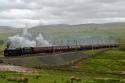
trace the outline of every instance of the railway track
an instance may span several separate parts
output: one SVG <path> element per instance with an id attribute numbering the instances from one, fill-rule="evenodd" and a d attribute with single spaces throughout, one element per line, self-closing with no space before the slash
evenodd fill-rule
<path id="1" fill-rule="evenodd" d="M 26 56 L 35 54 L 39 54 L 43 53 L 45 56 L 45 54 L 60 53 L 70 52 L 74 51 L 89 50 L 97 49 L 106 48 L 114 48 L 119 47 L 119 44 L 109 44 L 111 45 L 105 44 L 101 44 L 103 45 L 86 45 L 72 46 L 58 46 L 44 47 L 33 47 L 19 48 L 10 49 L 12 48 L 6 48 L 4 51 L 4 56 L 9 57 L 18 56 L 22 56 L 26 55 Z"/>
<path id="2" fill-rule="evenodd" d="M 54 56 L 61 55 L 69 53 L 80 52 L 78 51 L 72 51 L 68 52 L 64 52 L 52 53 L 45 53 L 33 54 L 29 54 L 22 56 L 17 56 L 5 57 L 2 55 L 0 55 L 4 57 L 0 57 L 0 61 L 1 59 L 5 59 L 16 58 L 22 58 L 35 56 Z"/>

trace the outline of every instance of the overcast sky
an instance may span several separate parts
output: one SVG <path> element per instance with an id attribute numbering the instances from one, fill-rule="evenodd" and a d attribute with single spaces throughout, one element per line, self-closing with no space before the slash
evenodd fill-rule
<path id="1" fill-rule="evenodd" d="M 73 24 L 92 23 L 97 23 L 116 22 L 125 22 L 125 0 L 0 0 L 0 26 L 7 26 L 24 27 L 27 23 L 27 25 L 32 26 L 38 25 L 39 23 L 44 24 Z"/>

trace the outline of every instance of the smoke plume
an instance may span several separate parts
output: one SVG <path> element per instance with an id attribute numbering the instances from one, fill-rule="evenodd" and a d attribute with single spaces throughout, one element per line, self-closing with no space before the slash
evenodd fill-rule
<path id="1" fill-rule="evenodd" d="M 42 35 L 43 34 L 40 34 L 34 38 L 33 39 L 32 34 L 29 33 L 27 29 L 24 29 L 23 33 L 20 35 L 16 35 L 8 38 L 7 45 L 8 48 L 18 48 L 22 47 L 20 48 L 25 47 L 40 47 L 51 46 L 51 44 L 46 40 L 44 38 Z"/>

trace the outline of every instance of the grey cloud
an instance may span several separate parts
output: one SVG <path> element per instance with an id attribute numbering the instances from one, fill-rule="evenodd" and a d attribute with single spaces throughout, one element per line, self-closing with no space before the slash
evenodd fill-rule
<path id="1" fill-rule="evenodd" d="M 121 1 L 125 1 L 123 0 L 93 0 L 94 2 L 105 3 L 115 3 Z"/>
<path id="2" fill-rule="evenodd" d="M 59 24 L 64 23 L 71 24 L 90 23 L 98 23 L 113 22 L 113 20 L 116 21 L 125 21 L 125 20 L 122 19 L 125 18 L 125 1 L 123 0 L 0 0 L 0 24 L 7 24 L 7 23 L 11 26 L 16 26 L 16 24 L 21 25 L 19 26 L 26 24 L 23 22 L 26 22 L 31 23 L 35 25 L 39 23 L 39 20 L 42 20 L 43 24 Z M 27 19 L 28 21 L 25 20 Z M 11 23 L 13 24 L 10 24 Z"/>

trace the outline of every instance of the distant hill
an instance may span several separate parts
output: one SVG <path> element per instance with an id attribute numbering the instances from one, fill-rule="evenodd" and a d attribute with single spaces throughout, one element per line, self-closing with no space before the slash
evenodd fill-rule
<path id="1" fill-rule="evenodd" d="M 19 32 L 21 29 L 11 27 L 7 26 L 0 26 L 0 34 L 3 33 L 12 33 Z"/>
<path id="2" fill-rule="evenodd" d="M 37 26 L 30 28 L 30 30 L 29 31 L 35 34 L 35 35 L 39 33 L 42 33 L 46 39 L 54 40 L 55 42 L 55 40 L 59 41 L 62 40 L 77 40 L 85 42 L 83 43 L 91 42 L 91 40 L 88 40 L 88 38 L 93 39 L 99 41 L 104 40 L 108 42 L 108 39 L 112 38 L 115 39 L 123 41 L 125 41 L 124 34 L 125 36 L 125 23 L 123 22 L 115 22 L 113 23 L 96 24 L 85 24 L 71 25 L 63 24 L 53 25 L 49 25 Z M 86 41 L 87 40 L 89 41 Z"/>
<path id="3" fill-rule="evenodd" d="M 51 25 L 41 25 L 30 28 L 30 31 L 34 33 L 39 33 L 37 32 L 41 33 L 40 32 L 46 33 L 44 32 L 60 32 L 61 30 L 61 32 L 65 31 L 63 32 L 67 31 L 65 32 L 70 31 L 76 32 L 83 31 L 92 31 L 98 29 L 114 29 L 125 28 L 125 23 L 123 22 L 113 22 L 115 23 L 111 23 L 97 24 L 85 24 L 71 25 L 65 24 Z"/>
<path id="4" fill-rule="evenodd" d="M 124 40 L 125 42 L 125 36 L 124 38 L 125 32 L 125 23 L 123 22 L 115 22 L 113 23 L 96 24 L 92 23 L 94 24 L 88 24 L 69 25 L 67 24 L 50 25 L 40 25 L 30 28 L 29 31 L 30 32 L 34 35 L 32 36 L 37 36 L 41 32 L 44 37 L 44 38 L 51 42 L 52 41 L 70 40 L 77 40 L 81 41 L 85 43 L 91 43 L 91 40 L 89 39 L 97 40 L 97 42 L 99 42 L 103 40 L 103 41 L 108 42 L 109 42 L 109 39 L 116 39 L 120 40 L 119 39 L 123 41 Z M 16 28 L 5 26 L 0 26 L 0 35 L 4 33 L 4 34 L 8 34 L 10 35 L 7 35 L 7 37 L 11 35 L 13 35 L 18 34 L 22 32 L 22 29 Z"/>
<path id="5" fill-rule="evenodd" d="M 72 29 L 70 30 L 75 29 L 75 30 L 78 29 L 84 29 L 91 28 L 89 29 L 98 28 L 114 28 L 125 27 L 125 23 L 123 22 L 112 22 L 114 23 L 111 23 L 97 24 L 92 23 L 88 24 L 83 24 L 73 25 L 63 24 L 59 24 L 55 25 L 57 24 L 51 25 L 40 25 L 30 28 L 30 31 L 35 32 L 43 32 L 45 30 L 49 29 L 52 30 L 50 28 L 58 29 L 62 28 L 60 29 Z M 9 33 L 7 32 L 12 33 L 17 32 L 23 30 L 19 28 L 16 28 L 8 26 L 0 26 L 0 33 Z"/>
<path id="6" fill-rule="evenodd" d="M 98 24 L 91 23 L 89 24 L 85 24 L 71 25 L 65 24 L 51 25 L 40 25 L 30 28 L 33 29 L 35 28 L 35 30 L 39 28 L 43 29 L 48 28 L 114 28 L 112 27 L 116 28 L 121 27 L 125 27 L 125 23 L 123 22 L 112 22 L 114 23 L 110 23 Z"/>

